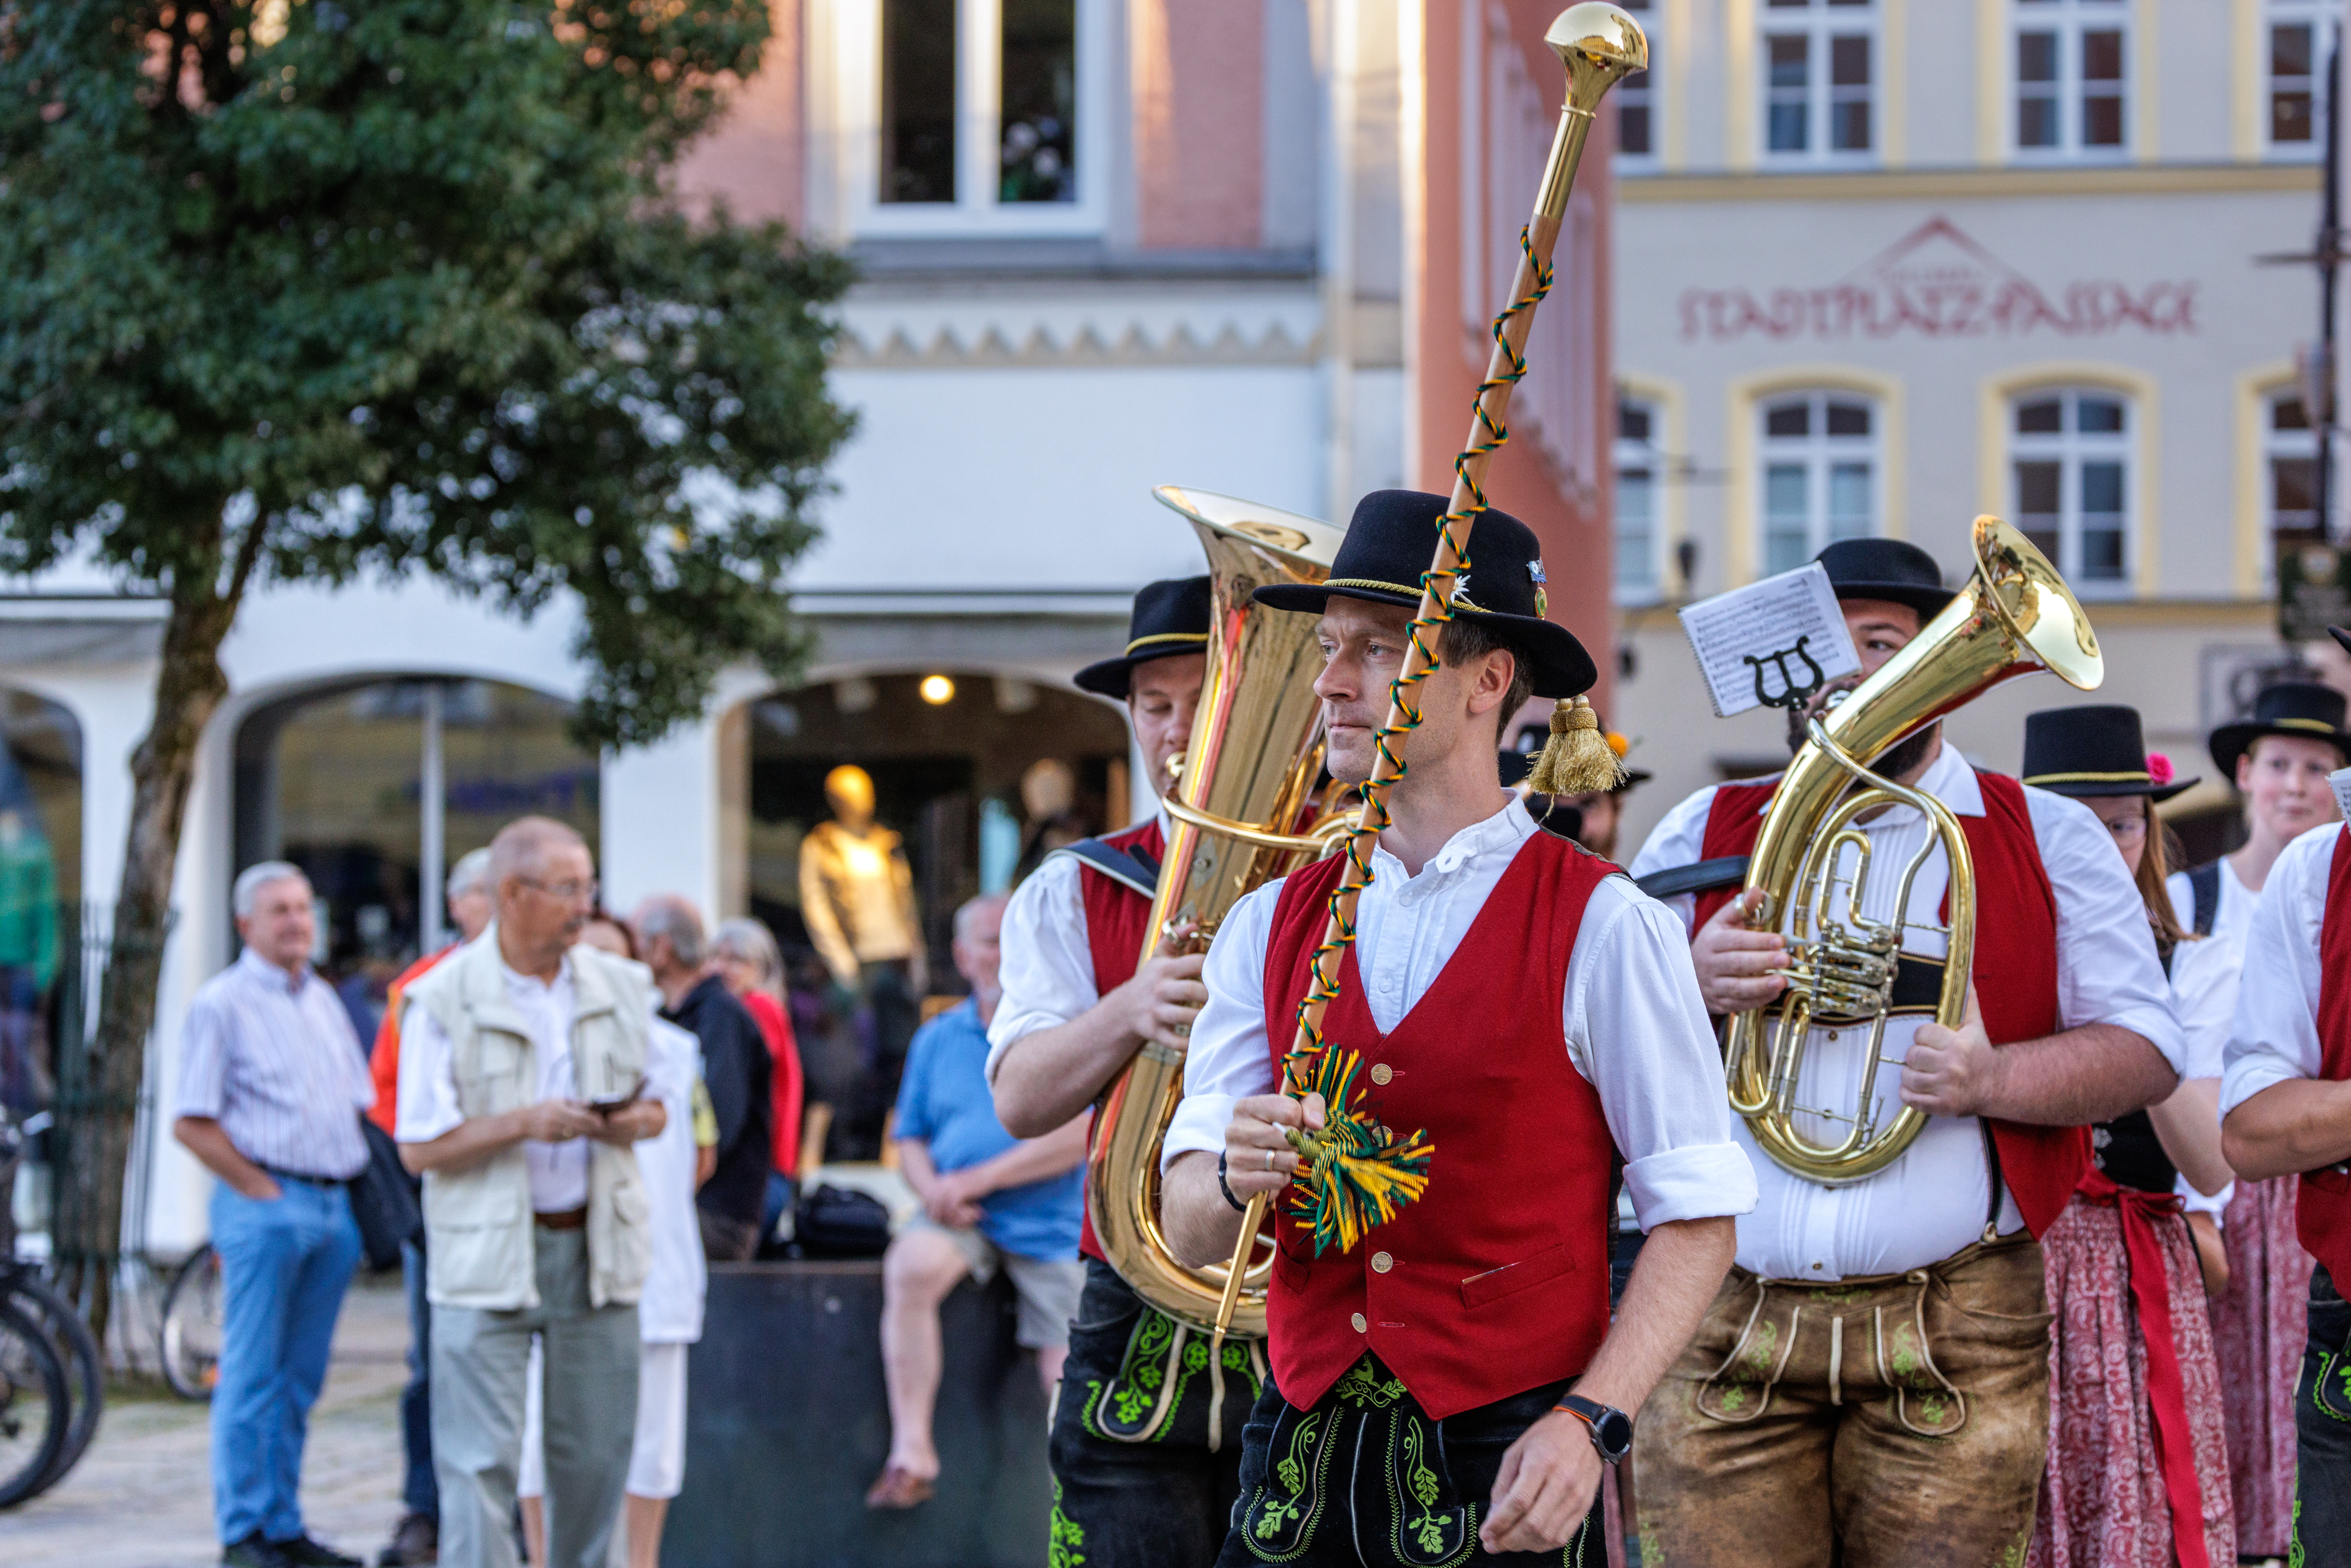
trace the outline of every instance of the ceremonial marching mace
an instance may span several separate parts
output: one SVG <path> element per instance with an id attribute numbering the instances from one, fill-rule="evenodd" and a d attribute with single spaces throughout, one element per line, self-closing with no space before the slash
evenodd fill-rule
<path id="1" fill-rule="evenodd" d="M 1372 881 L 1371 851 L 1390 820 L 1385 794 L 1406 769 L 1395 745 L 1420 723 L 1416 690 L 1437 664 L 1433 632 L 1449 620 L 1455 584 L 1469 565 L 1466 546 L 1476 518 L 1488 507 L 1481 483 L 1493 455 L 1508 438 L 1506 413 L 1514 387 L 1527 371 L 1523 350 L 1536 309 L 1554 281 L 1552 256 L 1595 111 L 1610 87 L 1647 63 L 1646 38 L 1630 16 L 1614 5 L 1590 0 L 1559 14 L 1544 36 L 1566 69 L 1566 95 L 1531 218 L 1520 235 L 1520 255 L 1507 305 L 1493 324 L 1494 349 L 1476 397 L 1468 446 L 1455 461 L 1456 481 L 1411 626 L 1405 661 L 1395 680 L 1357 823 L 1345 841 L 1346 866 L 1332 894 L 1292 1045 L 1284 1059 L 1282 1092 L 1293 1099 L 1326 1087 L 1326 1126 L 1320 1134 L 1291 1128 L 1286 1134 L 1301 1159 L 1299 1176 L 1313 1195 L 1318 1248 L 1335 1236 L 1343 1250 L 1423 1191 L 1430 1150 L 1424 1138 L 1395 1140 L 1374 1123 L 1344 1128 L 1341 1113 L 1356 1064 L 1352 1053 L 1326 1051 L 1320 1025 L 1336 988 L 1343 952 L 1354 936 L 1354 915 L 1361 891 Z M 1580 699 L 1553 713 L 1553 738 L 1535 784 L 1540 789 L 1601 767 L 1613 778 L 1616 765 L 1588 705 Z M 1249 1202 L 1217 1312 L 1210 1361 L 1217 1365 L 1270 1195 L 1257 1194 Z M 1341 1191 L 1343 1165 L 1355 1180 L 1353 1190 Z"/>

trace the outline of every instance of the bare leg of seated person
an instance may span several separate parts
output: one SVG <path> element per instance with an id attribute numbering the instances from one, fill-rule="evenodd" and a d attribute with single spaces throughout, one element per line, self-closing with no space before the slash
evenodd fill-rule
<path id="1" fill-rule="evenodd" d="M 947 1231 L 918 1225 L 893 1239 L 884 1258 L 884 1300 L 881 1333 L 892 1423 L 892 1444 L 886 1468 L 867 1493 L 866 1505 L 874 1508 L 910 1508 L 930 1498 L 940 1467 L 933 1438 L 933 1416 L 943 1367 L 939 1305 L 970 1269 L 966 1256 Z"/>

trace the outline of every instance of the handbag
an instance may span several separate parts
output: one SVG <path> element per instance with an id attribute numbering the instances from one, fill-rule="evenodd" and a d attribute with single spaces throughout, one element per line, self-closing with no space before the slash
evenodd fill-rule
<path id="1" fill-rule="evenodd" d="M 867 1259 L 882 1257 L 890 1243 L 889 1210 L 878 1198 L 860 1190 L 825 1184 L 802 1196 L 795 1208 L 794 1242 L 805 1257 L 822 1259 Z"/>
<path id="2" fill-rule="evenodd" d="M 422 1238 L 423 1219 L 417 1195 L 417 1181 L 402 1164 L 395 1140 L 364 1114 L 357 1117 L 370 1154 L 367 1166 L 346 1185 L 368 1266 L 378 1271 L 399 1266 L 403 1243 Z"/>

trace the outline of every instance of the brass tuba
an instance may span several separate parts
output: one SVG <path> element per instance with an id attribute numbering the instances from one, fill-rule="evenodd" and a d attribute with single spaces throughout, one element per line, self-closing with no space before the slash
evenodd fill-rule
<path id="1" fill-rule="evenodd" d="M 2088 619 L 2051 563 L 2017 528 L 1986 515 L 1972 525 L 1976 569 L 1966 587 L 1916 638 L 1811 727 L 1768 810 L 1742 888 L 1766 895 L 1749 919 L 1754 929 L 1783 931 L 1790 956 L 1786 991 L 1772 1005 L 1735 1015 L 1729 1022 L 1725 1061 L 1730 1103 L 1766 1155 L 1796 1176 L 1820 1184 L 1858 1181 L 1897 1159 L 1925 1126 L 1925 1114 L 1907 1105 L 1880 1128 L 1876 1088 L 1905 929 L 1945 929 L 1912 916 L 1910 887 L 1938 840 L 1949 858 L 1948 944 L 1936 1020 L 1954 1029 L 1962 1021 L 1970 971 L 1976 909 L 1972 860 L 1958 821 L 1938 800 L 1873 773 L 1866 765 L 1900 740 L 2005 681 L 2045 668 L 2076 689 L 2094 690 L 2103 680 L 2103 660 Z M 1867 1026 L 1870 1048 L 1852 1113 L 1795 1103 L 1808 1031 L 1815 1019 Z M 1862 915 L 1871 847 L 1855 819 L 1896 804 L 1919 810 L 1935 831 L 1900 869 L 1892 917 L 1880 923 Z M 1837 1143 L 1817 1142 L 1796 1128 L 1799 1113 L 1844 1124 Z"/>
<path id="2" fill-rule="evenodd" d="M 1172 821 L 1142 956 L 1204 949 L 1226 913 L 1247 893 L 1330 851 L 1331 834 L 1300 836 L 1292 831 L 1312 815 L 1323 750 L 1321 703 L 1312 687 L 1322 662 L 1314 617 L 1265 611 L 1250 600 L 1259 586 L 1324 580 L 1344 530 L 1322 522 L 1215 494 L 1165 485 L 1155 497 L 1190 520 L 1207 558 L 1213 599 L 1207 672 L 1177 794 L 1164 801 Z M 1096 1237 L 1108 1262 L 1149 1306 L 1203 1332 L 1213 1330 L 1228 1270 L 1186 1268 L 1173 1257 L 1159 1225 L 1159 1160 L 1163 1139 L 1183 1092 L 1184 1053 L 1149 1041 L 1105 1092 L 1085 1179 L 1087 1200 Z M 1262 1335 L 1264 1279 L 1270 1252 L 1247 1273 L 1238 1334 Z"/>

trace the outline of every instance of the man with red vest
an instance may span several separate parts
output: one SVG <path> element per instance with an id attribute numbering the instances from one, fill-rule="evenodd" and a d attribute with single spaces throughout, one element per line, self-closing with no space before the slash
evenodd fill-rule
<path id="1" fill-rule="evenodd" d="M 1498 781 L 1498 733 L 1532 694 L 1565 700 L 1591 687 L 1594 664 L 1566 629 L 1542 618 L 1544 571 L 1531 530 L 1501 512 L 1484 512 L 1408 737 L 1336 992 L 1322 1026 L 1328 1050 L 1357 1053 L 1354 1084 L 1340 1107 L 1274 1092 L 1343 861 L 1326 859 L 1239 901 L 1217 934 L 1204 974 L 1209 998 L 1193 1030 L 1185 1097 L 1164 1146 L 1163 1222 L 1178 1254 L 1197 1264 L 1229 1257 L 1249 1195 L 1284 1192 L 1300 1165 L 1284 1134 L 1341 1111 L 1432 1142 L 1425 1192 L 1350 1247 L 1315 1245 L 1293 1195 L 1268 1212 L 1280 1248 L 1267 1299 L 1271 1375 L 1244 1429 L 1240 1500 L 1219 1563 L 1451 1563 L 1599 1562 L 1596 1497 L 1604 1469 L 1630 1448 L 1632 1416 L 1698 1323 L 1731 1257 L 1732 1217 L 1753 1202 L 1753 1174 L 1731 1140 L 1721 1073 L 1677 921 L 1604 861 L 1550 831 Z M 1260 603 L 1319 615 L 1329 768 L 1341 780 L 1367 779 L 1446 498 L 1389 490 L 1361 502 L 1326 585 L 1260 589 Z M 1611 1326 L 1608 1250 L 1619 1175 L 1648 1239 Z M 1568 739 L 1593 716 L 1563 703 Z"/>
<path id="2" fill-rule="evenodd" d="M 1977 902 L 1970 1012 L 1958 1030 L 1932 1021 L 1945 946 L 1939 930 L 1908 929 L 1873 1097 L 1881 1124 L 1905 1104 L 1929 1113 L 1924 1130 L 1898 1159 L 1869 1177 L 1828 1186 L 1799 1176 L 1755 1152 L 1761 1199 L 1739 1226 L 1738 1266 L 1648 1413 L 1639 1446 L 1639 1528 L 1675 1565 L 1853 1568 L 2023 1562 L 2047 1444 L 2049 1352 L 2043 1260 L 2037 1241 L 2090 1167 L 2087 1128 L 2168 1097 L 2185 1053 L 2141 897 L 2098 819 L 2082 803 L 1975 769 L 1930 726 L 1881 755 L 1875 770 L 1941 800 L 1959 820 L 1975 870 Z M 1779 933 L 1749 929 L 1738 887 L 1777 783 L 1770 779 L 1704 789 L 1667 815 L 1633 864 L 1637 876 L 1707 862 L 1727 862 L 1689 910 L 1696 968 L 1709 1010 L 1719 1016 L 1768 1005 L 1783 991 L 1788 952 Z M 1930 556 L 1900 540 L 1835 542 L 1820 555 L 1867 674 L 1907 645 L 1951 599 Z M 1868 1048 L 1869 1028 L 1829 1019 L 1810 1029 L 1796 1099 L 1850 1117 Z M 1890 921 L 1900 874 L 1930 832 L 1918 812 L 1896 807 L 1859 824 L 1872 849 L 1864 916 Z M 1911 920 L 1933 920 L 1947 900 L 1948 860 L 1930 846 L 1910 891 Z M 1833 1142 L 1850 1124 L 1799 1114 L 1799 1132 Z"/>
<path id="3" fill-rule="evenodd" d="M 2292 1560 L 2311 1568 L 2351 1566 L 2351 1311 L 2341 1282 L 2351 1278 L 2351 827 L 2330 823 L 2305 832 L 2285 848 L 2269 873 L 2247 937 L 2237 1014 L 2226 1056 L 2220 1103 L 2224 1155 L 2241 1177 L 2256 1181 L 2298 1174 L 2297 1233 L 2314 1259 L 2303 1369 L 2294 1400 L 2297 1454 Z M 2351 768 L 2330 777 L 2338 800 L 2351 786 Z M 2335 627 L 2334 638 L 2351 652 L 2351 632 Z"/>
<path id="4" fill-rule="evenodd" d="M 1148 1041 L 1180 1051 L 1201 998 L 1199 955 L 1161 957 L 1138 967 L 1167 825 L 1162 812 L 1124 831 L 1056 849 L 1018 889 L 1005 916 L 1001 941 L 1003 997 L 989 1030 L 988 1070 L 999 1119 L 1018 1138 L 1043 1135 L 1083 1114 Z M 1064 1368 L 1049 1450 L 1057 1489 L 1051 1528 L 1055 1559 L 1143 1568 L 1201 1568 L 1222 1539 L 1235 1493 L 1241 1398 L 1227 1399 L 1229 1432 L 1211 1448 L 1207 1340 L 1145 1306 L 1104 1260 L 1088 1218 L 1080 1239 L 1087 1278 Z M 1154 793 L 1166 795 L 1186 748 L 1204 679 L 1211 610 L 1208 578 L 1154 581 L 1135 595 L 1123 653 L 1077 672 L 1080 688 L 1125 703 Z M 1245 1385 L 1255 1377 L 1254 1348 L 1238 1341 L 1225 1347 L 1230 1375 Z"/>

